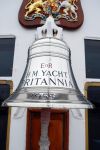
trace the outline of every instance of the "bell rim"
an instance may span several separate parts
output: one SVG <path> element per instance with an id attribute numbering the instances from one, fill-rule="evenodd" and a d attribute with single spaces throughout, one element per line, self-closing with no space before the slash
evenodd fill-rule
<path id="1" fill-rule="evenodd" d="M 88 102 L 85 104 L 80 104 L 76 103 L 78 104 L 73 103 L 75 104 L 71 103 L 59 103 L 45 102 L 40 102 L 42 103 L 38 102 L 39 103 L 35 102 L 31 102 L 33 103 L 27 102 L 5 102 L 1 105 L 3 106 L 6 107 L 4 106 L 13 107 L 20 107 L 31 108 L 44 109 L 42 108 L 46 109 L 44 108 L 49 109 L 61 109 L 65 110 L 72 109 L 93 109 L 94 108 L 93 104 L 92 104 L 89 102 Z"/>

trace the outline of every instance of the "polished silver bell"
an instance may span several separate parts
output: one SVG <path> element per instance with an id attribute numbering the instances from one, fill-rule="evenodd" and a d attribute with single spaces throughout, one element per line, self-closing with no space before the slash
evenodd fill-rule
<path id="1" fill-rule="evenodd" d="M 3 106 L 29 107 L 40 108 L 62 109 L 75 108 L 93 108 L 92 104 L 88 101 L 84 97 L 79 90 L 74 77 L 71 65 L 71 53 L 69 48 L 65 42 L 60 38 L 58 36 L 62 37 L 61 30 L 59 27 L 54 28 L 54 26 L 50 25 L 50 18 L 52 23 L 52 20 L 49 16 L 49 24 L 47 21 L 47 29 L 46 26 L 38 30 L 39 34 L 37 35 L 36 40 L 29 49 L 28 54 L 28 58 L 26 68 L 22 78 L 19 85 L 17 89 L 8 99 L 4 101 Z"/>

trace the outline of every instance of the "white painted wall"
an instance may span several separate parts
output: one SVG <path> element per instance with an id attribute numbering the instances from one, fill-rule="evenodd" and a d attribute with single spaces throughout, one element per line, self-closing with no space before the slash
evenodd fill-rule
<path id="1" fill-rule="evenodd" d="M 14 91 L 18 85 L 26 65 L 28 47 L 30 46 L 34 39 L 34 29 L 26 29 L 21 26 L 18 21 L 18 13 L 22 0 L 2 0 L 0 4 L 0 35 L 7 35 L 12 34 L 16 36 L 15 54 L 14 59 L 13 75 L 12 78 L 0 78 L 1 79 L 12 79 L 14 83 Z M 85 18 L 82 27 L 74 31 L 70 31 L 64 30 L 64 39 L 68 44 L 71 49 L 72 55 L 72 63 L 73 71 L 79 87 L 82 92 L 84 91 L 84 83 L 87 81 L 85 77 L 85 67 L 84 46 L 84 37 L 88 36 L 91 37 L 100 37 L 100 0 L 90 0 L 92 1 L 81 0 Z M 10 145 L 9 150 L 25 150 L 25 146 L 26 124 L 26 110 L 18 110 L 20 111 L 16 119 L 13 114 L 16 114 L 16 108 L 13 108 L 12 111 L 11 121 L 10 140 Z M 84 110 L 81 110 L 82 114 L 82 118 L 81 119 L 77 118 L 77 112 L 74 113 L 74 117 L 73 114 L 70 109 L 70 121 L 69 150 L 85 150 L 85 123 Z"/>

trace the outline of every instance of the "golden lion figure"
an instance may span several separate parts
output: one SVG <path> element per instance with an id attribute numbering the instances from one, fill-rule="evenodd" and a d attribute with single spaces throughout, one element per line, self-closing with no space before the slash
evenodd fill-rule
<path id="1" fill-rule="evenodd" d="M 31 0 L 25 7 L 26 11 L 27 9 L 25 16 L 26 17 L 31 13 L 34 11 L 36 12 L 34 13 L 40 13 L 43 7 L 43 1 L 42 0 L 38 0 L 33 2 L 33 0 Z"/>
<path id="2" fill-rule="evenodd" d="M 33 0 L 35 1 L 31 0 L 25 7 L 26 11 L 27 10 L 25 14 L 25 17 L 27 17 L 30 13 L 35 12 L 37 14 L 39 14 L 42 10 L 45 11 L 45 5 L 50 5 L 55 4 L 56 7 L 56 1 L 58 0 Z"/>

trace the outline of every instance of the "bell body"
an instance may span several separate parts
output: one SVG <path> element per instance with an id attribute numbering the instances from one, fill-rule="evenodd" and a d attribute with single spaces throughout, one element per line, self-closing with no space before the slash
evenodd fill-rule
<path id="1" fill-rule="evenodd" d="M 61 40 L 54 38 L 51 37 L 47 38 L 43 38 L 38 40 L 34 42 L 30 48 L 29 47 L 28 58 L 26 68 L 20 83 L 17 89 L 3 104 L 5 106 L 14 106 L 25 107 L 44 108 L 60 109 L 77 108 L 92 108 L 92 104 L 83 97 L 78 88 L 75 80 L 74 77 L 71 66 L 70 51 L 66 43 Z"/>

